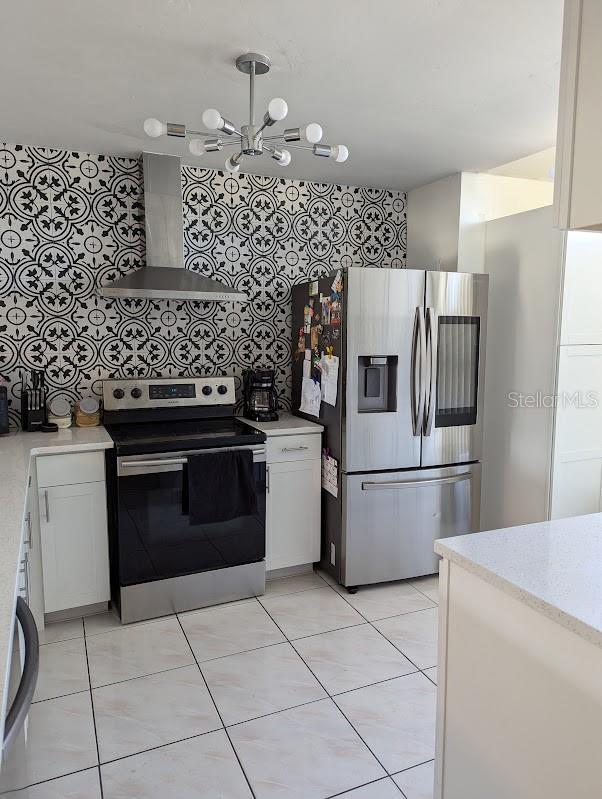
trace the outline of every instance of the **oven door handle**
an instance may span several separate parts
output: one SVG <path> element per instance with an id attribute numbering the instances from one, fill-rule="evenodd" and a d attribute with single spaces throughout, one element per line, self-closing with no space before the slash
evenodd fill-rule
<path id="1" fill-rule="evenodd" d="M 122 461 L 120 464 L 121 467 L 137 468 L 138 467 L 150 467 L 176 465 L 183 465 L 187 463 L 187 458 L 174 458 L 172 459 L 142 460 L 134 461 Z"/>
<path id="2" fill-rule="evenodd" d="M 177 466 L 184 466 L 187 462 L 187 457 L 179 457 L 175 458 L 140 459 L 136 460 L 134 459 L 128 460 L 124 459 L 120 461 L 119 466 L 125 468 L 147 468 Z M 191 451 L 190 455 L 202 454 L 210 452 L 243 451 L 249 449 L 244 447 L 227 447 L 223 448 L 214 448 L 201 450 Z M 255 448 L 250 449 L 255 460 L 259 457 L 265 455 L 265 447 Z"/>

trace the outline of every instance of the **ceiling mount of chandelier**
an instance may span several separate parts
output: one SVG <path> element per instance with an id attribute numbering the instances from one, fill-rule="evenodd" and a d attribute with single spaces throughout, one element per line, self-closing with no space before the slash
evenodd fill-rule
<path id="1" fill-rule="evenodd" d="M 225 162 L 225 169 L 232 173 L 238 172 L 245 156 L 255 157 L 267 154 L 282 166 L 287 166 L 291 161 L 290 149 L 308 150 L 315 156 L 330 158 L 340 163 L 348 159 L 348 148 L 343 144 L 331 145 L 321 143 L 323 133 L 322 128 L 318 123 L 313 122 L 301 127 L 287 128 L 282 132 L 265 135 L 265 131 L 286 118 L 288 111 L 287 103 L 281 98 L 274 98 L 269 102 L 267 110 L 258 124 L 255 118 L 255 77 L 269 72 L 272 63 L 267 56 L 257 53 L 248 53 L 237 57 L 236 66 L 239 71 L 249 75 L 249 121 L 238 129 L 235 124 L 225 118 L 215 109 L 206 109 L 202 115 L 202 122 L 212 133 L 188 129 L 185 124 L 165 122 L 153 118 L 145 120 L 144 129 L 148 136 L 155 138 L 165 135 L 178 138 L 192 137 L 189 143 L 189 151 L 197 157 L 206 153 L 220 151 L 226 147 L 236 147 L 238 151 L 231 155 Z"/>

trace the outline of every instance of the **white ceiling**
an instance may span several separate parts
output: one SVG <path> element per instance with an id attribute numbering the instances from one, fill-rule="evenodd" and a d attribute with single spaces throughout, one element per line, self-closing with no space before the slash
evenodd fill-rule
<path id="1" fill-rule="evenodd" d="M 293 150 L 293 163 L 284 169 L 265 157 L 253 159 L 246 169 L 252 172 L 352 184 L 408 189 L 460 170 L 485 170 L 554 145 L 561 36 L 562 0 L 212 0 L 5 0 L 2 5 L 2 44 L 0 51 L 0 140 L 111 154 L 137 154 L 144 148 L 184 154 L 188 162 L 222 169 L 224 153 L 194 159 L 180 140 L 148 140 L 142 132 L 142 122 L 149 115 L 199 128 L 202 110 L 211 105 L 240 125 L 247 114 L 248 78 L 233 68 L 234 57 L 249 50 L 264 51 L 275 63 L 269 75 L 257 79 L 257 98 L 263 105 L 273 96 L 283 96 L 289 103 L 288 126 L 316 120 L 325 128 L 324 142 L 348 144 L 351 158 L 342 165 Z"/>

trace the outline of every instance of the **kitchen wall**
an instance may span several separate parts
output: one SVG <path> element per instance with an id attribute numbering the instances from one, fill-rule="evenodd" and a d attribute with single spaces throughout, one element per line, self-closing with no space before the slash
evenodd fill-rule
<path id="1" fill-rule="evenodd" d="M 458 257 L 458 234 L 460 214 L 461 182 L 461 174 L 457 173 L 412 190 L 408 194 L 408 208 L 411 204 L 412 212 L 408 220 L 408 232 L 407 265 L 411 268 L 428 268 L 446 271 L 457 271 Z"/>
<path id="2" fill-rule="evenodd" d="M 406 198 L 405 193 L 248 175 L 231 176 L 218 171 L 187 167 L 182 168 L 184 206 L 186 267 L 242 289 L 249 296 L 248 304 L 182 303 L 171 300 L 111 300 L 96 296 L 97 286 L 144 264 L 144 216 L 141 169 L 137 160 L 7 144 L 0 145 L 0 375 L 10 383 L 11 421 L 16 424 L 21 369 L 45 369 L 52 393 L 74 398 L 100 392 L 101 381 L 107 377 L 174 376 L 222 374 L 239 376 L 246 365 L 276 367 L 282 406 L 290 405 L 290 294 L 292 284 L 350 265 L 404 268 L 406 253 Z"/>
<path id="3" fill-rule="evenodd" d="M 551 205 L 553 200 L 553 181 L 497 174 L 462 172 L 441 179 L 408 192 L 407 200 L 408 222 L 407 243 L 407 267 L 412 268 L 427 268 L 445 271 L 482 272 L 484 268 L 485 240 L 485 225 L 487 221 Z"/>

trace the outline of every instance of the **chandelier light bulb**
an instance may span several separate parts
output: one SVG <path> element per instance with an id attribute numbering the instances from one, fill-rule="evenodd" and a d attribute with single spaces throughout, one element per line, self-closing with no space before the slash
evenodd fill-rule
<path id="1" fill-rule="evenodd" d="M 334 157 L 335 161 L 340 163 L 344 162 L 348 159 L 349 153 L 348 148 L 344 145 L 340 144 L 338 145 L 334 145 L 332 149 L 332 156 Z"/>
<path id="2" fill-rule="evenodd" d="M 322 127 L 317 123 L 309 123 L 305 128 L 303 132 L 304 137 L 306 141 L 312 144 L 318 143 L 321 140 L 323 133 Z"/>
<path id="3" fill-rule="evenodd" d="M 269 102 L 268 109 L 268 114 L 271 120 L 275 122 L 282 121 L 288 115 L 288 106 L 285 100 L 281 98 L 274 98 Z"/>
<path id="4" fill-rule="evenodd" d="M 218 110 L 210 108 L 205 110 L 202 115 L 202 121 L 204 126 L 211 130 L 217 130 L 221 129 L 223 122 L 221 115 Z"/>
<path id="5" fill-rule="evenodd" d="M 282 166 L 288 166 L 291 161 L 291 153 L 287 150 L 282 150 L 280 157 L 277 162 Z"/>
<path id="6" fill-rule="evenodd" d="M 167 133 L 167 124 L 155 118 L 147 118 L 144 123 L 144 130 L 147 136 L 153 138 L 157 138 Z"/>
<path id="7" fill-rule="evenodd" d="M 240 163 L 237 162 L 236 158 L 237 157 L 233 155 L 226 160 L 225 165 L 226 170 L 230 173 L 237 173 L 240 169 Z"/>
<path id="8" fill-rule="evenodd" d="M 196 156 L 201 156 L 205 154 L 205 149 L 203 140 L 197 139 L 192 139 L 189 143 L 189 149 L 192 154 Z"/>

